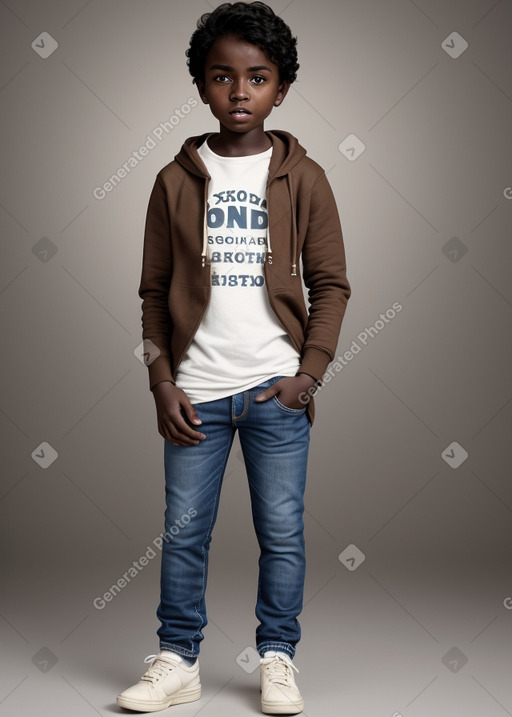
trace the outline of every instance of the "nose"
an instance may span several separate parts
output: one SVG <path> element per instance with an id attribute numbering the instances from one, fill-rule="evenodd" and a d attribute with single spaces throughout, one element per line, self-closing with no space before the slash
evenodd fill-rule
<path id="1" fill-rule="evenodd" d="M 248 95 L 247 90 L 244 84 L 243 80 L 240 79 L 234 83 L 232 89 L 230 97 L 232 100 L 239 101 L 247 99 Z"/>

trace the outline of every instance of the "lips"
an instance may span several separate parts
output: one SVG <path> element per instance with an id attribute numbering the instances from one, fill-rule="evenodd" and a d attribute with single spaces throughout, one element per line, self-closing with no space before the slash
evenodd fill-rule
<path id="1" fill-rule="evenodd" d="M 229 114 L 244 115 L 248 115 L 252 114 L 245 108 L 243 107 L 237 107 L 232 110 L 231 110 Z"/>

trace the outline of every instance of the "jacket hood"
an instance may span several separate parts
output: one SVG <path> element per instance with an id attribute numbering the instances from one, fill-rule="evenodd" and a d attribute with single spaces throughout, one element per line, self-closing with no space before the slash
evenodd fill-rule
<path id="1" fill-rule="evenodd" d="M 285 175 L 306 155 L 306 151 L 292 134 L 281 130 L 272 130 L 264 133 L 272 140 L 273 150 L 269 168 L 269 181 L 276 177 Z M 196 175 L 209 178 L 207 171 L 197 152 L 197 148 L 209 137 L 214 133 L 209 132 L 201 135 L 190 137 L 185 141 L 175 159 L 180 164 L 188 171 Z"/>
<path id="2" fill-rule="evenodd" d="M 290 199 L 292 222 L 291 251 L 291 276 L 297 276 L 298 257 L 297 252 L 297 236 L 295 200 L 291 170 L 306 156 L 306 150 L 291 133 L 281 130 L 272 130 L 264 133 L 271 138 L 273 149 L 269 165 L 267 185 L 276 177 L 286 176 L 287 185 Z M 198 147 L 213 133 L 203 133 L 205 134 L 190 137 L 185 141 L 175 159 L 185 170 L 197 176 L 207 179 L 211 178 L 197 151 Z M 207 238 L 208 234 L 207 219 L 207 184 L 205 181 L 203 244 L 201 256 L 202 267 L 206 266 L 208 262 L 207 251 Z M 267 227 L 267 244 L 266 261 L 272 265 L 272 253 L 269 227 Z"/>

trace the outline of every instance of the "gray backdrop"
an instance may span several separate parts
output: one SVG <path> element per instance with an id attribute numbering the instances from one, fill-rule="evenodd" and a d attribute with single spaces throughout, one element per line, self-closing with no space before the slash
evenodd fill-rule
<path id="1" fill-rule="evenodd" d="M 393 717 L 512 714 L 511 647 L 512 632 L 511 339 L 511 235 L 512 3 L 508 0 L 270 1 L 299 37 L 300 78 L 266 125 L 291 131 L 326 170 L 338 201 L 353 292 L 339 342 L 339 360 L 317 402 L 306 499 L 307 580 L 296 661 L 307 715 L 342 714 Z M 3 174 L 0 217 L 2 224 L 1 298 L 3 353 L 1 428 L 4 441 L 0 513 L 2 551 L 0 715 L 100 716 L 119 711 L 114 697 L 142 675 L 144 656 L 157 652 L 160 551 L 154 543 L 163 529 L 163 446 L 141 353 L 139 282 L 145 212 L 156 172 L 173 158 L 187 136 L 218 128 L 207 107 L 199 103 L 183 55 L 198 16 L 216 5 L 204 1 L 1 0 L 0 5 L 4 58 L 0 72 Z M 208 592 L 209 621 L 201 651 L 202 701 L 171 709 L 178 715 L 251 715 L 259 712 L 258 663 L 254 647 L 257 546 L 251 523 L 247 483 L 236 442 L 228 466 L 212 548 Z"/>

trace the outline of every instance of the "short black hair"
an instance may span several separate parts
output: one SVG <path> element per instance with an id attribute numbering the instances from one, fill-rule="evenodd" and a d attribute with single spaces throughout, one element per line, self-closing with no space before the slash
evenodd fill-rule
<path id="1" fill-rule="evenodd" d="M 236 36 L 258 47 L 266 52 L 272 62 L 278 66 L 280 81 L 294 83 L 299 66 L 296 47 L 297 39 L 293 37 L 289 26 L 267 5 L 259 0 L 249 3 L 245 2 L 223 3 L 209 13 L 203 14 L 197 22 L 197 28 L 191 38 L 189 47 L 186 52 L 188 68 L 195 82 L 199 80 L 204 81 L 206 57 L 213 43 L 220 37 L 228 35 Z"/>

